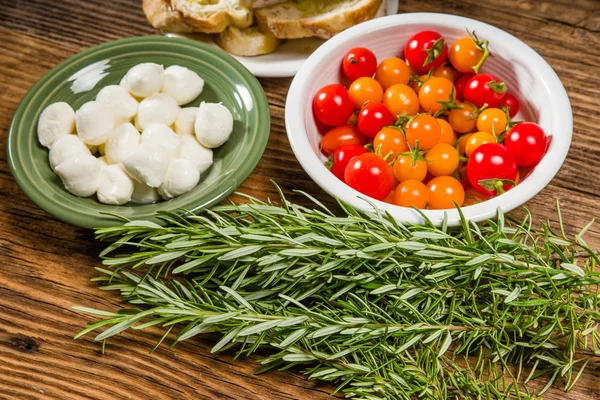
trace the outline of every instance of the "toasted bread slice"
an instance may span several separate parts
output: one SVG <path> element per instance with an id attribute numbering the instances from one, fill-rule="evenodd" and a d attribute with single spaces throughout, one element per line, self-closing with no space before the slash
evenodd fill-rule
<path id="1" fill-rule="evenodd" d="M 256 9 L 257 8 L 261 8 L 270 6 L 286 2 L 287 0 L 242 0 L 242 4 L 248 7 Z"/>
<path id="2" fill-rule="evenodd" d="M 276 38 L 273 34 L 269 32 L 265 33 L 261 31 L 259 27 L 240 28 L 234 27 L 228 27 L 226 30 L 215 35 L 215 41 L 224 50 L 232 54 L 240 56 L 255 56 L 273 52 L 280 45 L 280 40 Z"/>
<path id="3" fill-rule="evenodd" d="M 206 33 L 218 33 L 223 31 L 229 26 L 234 26 L 240 28 L 244 28 L 252 25 L 253 17 L 251 9 L 242 5 L 240 0 L 171 0 L 171 5 L 175 10 L 180 12 L 185 20 L 189 25 L 193 26 L 195 31 Z"/>
<path id="4" fill-rule="evenodd" d="M 146 17 L 152 26 L 163 31 L 167 32 L 180 33 L 191 32 L 195 29 L 185 22 L 181 14 L 172 8 L 170 0 L 143 0 L 142 7 Z"/>
<path id="5" fill-rule="evenodd" d="M 270 31 L 279 39 L 291 39 L 315 36 L 326 39 L 350 27 L 375 17 L 383 0 L 333 0 L 329 1 L 317 0 L 295 0 L 255 10 L 257 20 L 263 31 Z"/>

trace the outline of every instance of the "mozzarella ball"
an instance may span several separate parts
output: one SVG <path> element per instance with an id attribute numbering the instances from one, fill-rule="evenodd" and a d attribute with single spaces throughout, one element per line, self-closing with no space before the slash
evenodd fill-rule
<path id="1" fill-rule="evenodd" d="M 149 125 L 153 123 L 163 124 L 169 126 L 174 123 L 179 112 L 179 107 L 174 99 L 170 95 L 163 93 L 159 93 L 141 101 L 138 108 L 138 113 L 136 117 L 136 122 L 139 129 L 144 130 Z"/>
<path id="2" fill-rule="evenodd" d="M 169 153 L 169 159 L 172 160 L 176 158 L 179 152 L 181 141 L 180 137 L 170 128 L 168 126 L 160 124 L 150 124 L 144 130 L 141 135 L 141 143 L 155 143 L 164 147 Z"/>
<path id="3" fill-rule="evenodd" d="M 102 164 L 103 168 L 109 166 L 108 160 L 107 160 L 106 156 L 100 156 L 102 157 L 97 157 L 97 160 Z"/>
<path id="4" fill-rule="evenodd" d="M 96 98 L 97 102 L 107 105 L 112 113 L 115 121 L 115 125 L 119 125 L 128 122 L 136 115 L 138 107 L 138 101 L 124 88 L 118 85 L 109 85 L 101 89 Z"/>
<path id="5" fill-rule="evenodd" d="M 163 86 L 164 78 L 164 69 L 162 65 L 151 63 L 142 63 L 131 68 L 126 74 L 122 81 L 124 85 L 131 94 L 139 98 L 143 98 L 151 96 L 158 93 Z"/>
<path id="6" fill-rule="evenodd" d="M 125 123 L 114 129 L 106 143 L 104 151 L 109 164 L 116 164 L 121 162 L 122 158 L 140 144 L 140 134 L 134 126 L 130 123 Z"/>
<path id="7" fill-rule="evenodd" d="M 146 185 L 138 182 L 134 180 L 134 189 L 131 197 L 131 201 L 137 203 L 144 204 L 153 203 L 161 199 L 158 193 L 156 188 L 153 188 Z"/>
<path id="8" fill-rule="evenodd" d="M 164 82 L 161 91 L 170 95 L 176 100 L 179 105 L 190 103 L 200 95 L 204 86 L 204 80 L 196 73 L 184 67 L 175 65 L 167 68 L 165 70 Z"/>
<path id="9" fill-rule="evenodd" d="M 169 163 L 168 151 L 161 145 L 154 143 L 142 143 L 136 147 L 127 154 L 121 160 L 126 172 L 134 179 L 151 187 L 159 187 L 163 182 Z"/>
<path id="10" fill-rule="evenodd" d="M 112 113 L 107 105 L 94 101 L 86 103 L 75 113 L 77 133 L 82 141 L 87 144 L 94 145 L 98 145 L 105 142 L 114 127 L 114 121 Z"/>
<path id="11" fill-rule="evenodd" d="M 126 174 L 121 165 L 110 165 L 102 169 L 100 181 L 97 191 L 97 195 L 98 199 L 101 203 L 115 205 L 121 205 L 130 201 L 134 188 L 133 180 Z"/>
<path id="12" fill-rule="evenodd" d="M 55 141 L 50 149 L 49 158 L 50 165 L 53 170 L 64 161 L 73 155 L 78 154 L 91 154 L 91 152 L 87 146 L 81 141 L 77 135 L 66 135 L 59 138 Z"/>
<path id="13" fill-rule="evenodd" d="M 203 146 L 196 140 L 194 136 L 188 135 L 183 136 L 180 150 L 179 157 L 185 159 L 192 161 L 196 166 L 200 174 L 206 171 L 213 163 L 213 151 L 210 149 Z"/>
<path id="14" fill-rule="evenodd" d="M 174 127 L 176 133 L 183 135 L 194 135 L 194 126 L 196 118 L 198 111 L 198 107 L 189 107 L 180 109 L 175 122 Z"/>
<path id="15" fill-rule="evenodd" d="M 210 148 L 215 148 L 220 146 L 228 140 L 233 130 L 233 118 L 231 113 L 226 107 L 221 104 L 202 102 L 199 108 L 195 123 L 195 132 L 197 140 L 204 146 Z"/>
<path id="16" fill-rule="evenodd" d="M 196 186 L 199 181 L 200 175 L 196 166 L 192 161 L 185 159 L 179 158 L 174 160 L 169 164 L 164 181 L 158 189 L 158 192 L 163 199 L 170 199 L 187 192 Z"/>
<path id="17" fill-rule="evenodd" d="M 71 193 L 77 196 L 86 197 L 93 195 L 97 190 L 100 182 L 100 178 L 103 167 L 100 161 L 95 157 L 89 154 L 75 154 L 56 166 L 55 170 L 57 174 L 61 179 L 66 189 Z"/>
<path id="18" fill-rule="evenodd" d="M 40 115 L 38 122 L 37 129 L 38 139 L 41 144 L 49 148 L 57 138 L 73 133 L 75 128 L 75 114 L 70 105 L 64 102 L 58 102 L 50 105 L 45 108 Z"/>

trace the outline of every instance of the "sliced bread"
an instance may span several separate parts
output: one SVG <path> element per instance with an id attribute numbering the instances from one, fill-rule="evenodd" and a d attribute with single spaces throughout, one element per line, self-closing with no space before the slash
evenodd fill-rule
<path id="1" fill-rule="evenodd" d="M 253 20 L 252 10 L 241 4 L 241 0 L 171 0 L 171 5 L 176 11 L 180 12 L 185 20 L 189 25 L 193 26 L 195 31 L 207 33 L 218 33 L 223 31 L 229 26 L 233 26 L 243 28 L 250 26 Z"/>
<path id="2" fill-rule="evenodd" d="M 170 0 L 143 0 L 142 7 L 147 19 L 153 27 L 168 32 L 180 33 L 191 32 L 195 29 L 185 22 L 181 14 L 172 8 Z"/>
<path id="3" fill-rule="evenodd" d="M 286 2 L 288 0 L 242 0 L 242 4 L 248 7 L 253 8 L 259 8 L 266 7 Z"/>
<path id="4" fill-rule="evenodd" d="M 240 28 L 234 27 L 228 27 L 226 30 L 215 35 L 215 41 L 224 50 L 232 54 L 240 56 L 255 56 L 273 52 L 279 46 L 280 42 L 273 34 L 269 32 L 265 33 L 261 31 L 259 27 Z"/>
<path id="5" fill-rule="evenodd" d="M 254 10 L 259 26 L 265 31 L 270 31 L 279 39 L 291 39 L 315 36 L 325 39 L 329 39 L 334 35 L 350 27 L 375 17 L 383 0 L 333 0 L 329 1 L 317 0 L 293 0 L 288 2 Z"/>

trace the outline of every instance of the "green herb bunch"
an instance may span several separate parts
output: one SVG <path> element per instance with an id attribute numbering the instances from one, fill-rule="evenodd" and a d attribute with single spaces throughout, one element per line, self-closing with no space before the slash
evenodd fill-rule
<path id="1" fill-rule="evenodd" d="M 302 366 L 309 378 L 335 382 L 346 397 L 360 399 L 535 398 L 562 377 L 568 391 L 588 365 L 600 365 L 600 304 L 598 257 L 581 238 L 590 224 L 572 239 L 566 237 L 559 214 L 559 233 L 546 224 L 535 230 L 529 214 L 523 221 L 514 221 L 498 211 L 497 218 L 478 225 L 463 218 L 460 228 L 436 227 L 428 221 L 425 226 L 400 224 L 389 215 L 363 213 L 341 203 L 345 217 L 336 216 L 315 199 L 307 195 L 315 204 L 314 210 L 290 203 L 281 195 L 282 207 L 249 197 L 249 203 L 217 206 L 198 215 L 159 214 L 165 226 L 143 221 L 125 221 L 124 225 L 96 230 L 98 238 L 112 242 L 101 255 L 109 269 L 98 268 L 103 290 L 119 290 L 124 300 L 140 308 L 124 308 L 116 313 L 76 307 L 103 318 L 89 325 L 77 337 L 102 327 L 108 327 L 95 338 L 102 341 L 129 328 L 137 330 L 159 325 L 166 331 L 159 343 L 176 331 L 175 344 L 203 333 L 222 334 L 212 351 L 237 350 L 237 356 L 250 355 L 260 348 L 272 349 L 259 372 Z M 528 381 L 544 376 L 548 384 L 536 393 L 529 389 Z"/>

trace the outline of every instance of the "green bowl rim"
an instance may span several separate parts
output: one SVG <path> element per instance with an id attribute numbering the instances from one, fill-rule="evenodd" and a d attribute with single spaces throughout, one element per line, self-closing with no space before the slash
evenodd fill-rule
<path id="1" fill-rule="evenodd" d="M 117 225 L 124 222 L 111 215 L 103 214 L 99 211 L 97 217 L 80 216 L 71 209 L 62 210 L 59 203 L 43 201 L 43 194 L 33 186 L 27 184 L 29 180 L 17 164 L 20 157 L 14 155 L 16 144 L 17 126 L 23 122 L 22 118 L 27 106 L 36 91 L 57 72 L 64 68 L 93 53 L 122 44 L 139 43 L 150 44 L 154 41 L 163 44 L 177 43 L 206 51 L 232 65 L 244 80 L 248 90 L 253 96 L 254 107 L 252 112 L 257 114 L 256 145 L 260 146 L 260 150 L 249 153 L 242 167 L 236 168 L 222 179 L 219 183 L 235 182 L 219 193 L 211 200 L 193 208 L 182 210 L 179 212 L 194 212 L 212 206 L 227 197 L 241 185 L 255 169 L 265 151 L 269 139 L 271 123 L 270 112 L 267 98 L 261 85 L 255 76 L 242 64 L 227 53 L 212 46 L 188 39 L 159 36 L 140 36 L 109 41 L 82 51 L 64 60 L 48 71 L 30 88 L 20 102 L 14 113 L 9 127 L 7 141 L 7 157 L 11 172 L 21 190 L 36 204 L 45 211 L 63 221 L 82 228 L 92 228 L 103 226 Z M 153 217 L 144 219 L 160 224 L 161 220 L 156 218 L 156 212 Z"/>

